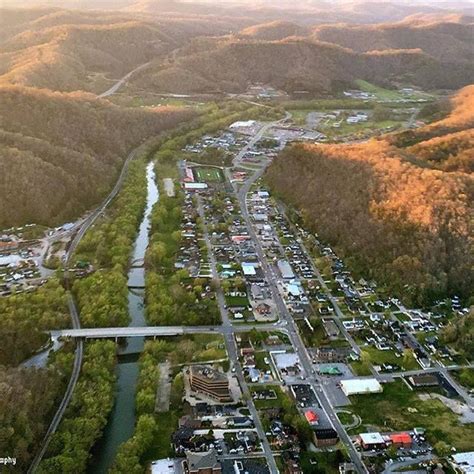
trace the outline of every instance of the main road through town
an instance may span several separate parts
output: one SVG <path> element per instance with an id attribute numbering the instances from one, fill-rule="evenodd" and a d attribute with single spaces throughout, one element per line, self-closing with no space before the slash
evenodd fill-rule
<path id="1" fill-rule="evenodd" d="M 325 388 L 313 370 L 310 357 L 298 331 L 297 327 L 279 291 L 276 280 L 273 273 L 270 268 L 257 235 L 252 224 L 248 211 L 246 198 L 252 186 L 263 174 L 265 168 L 261 168 L 250 177 L 240 189 L 237 194 L 243 217 L 248 227 L 249 233 L 255 243 L 257 254 L 262 265 L 262 269 L 266 276 L 270 287 L 273 298 L 278 310 L 280 319 L 286 321 L 288 334 L 290 338 L 291 343 L 299 357 L 303 368 L 307 375 L 307 379 L 320 400 L 321 406 L 336 430 L 341 440 L 345 445 L 348 450 L 351 460 L 359 473 L 368 473 L 367 469 L 344 428 L 340 422 L 333 407 L 330 402 L 325 392 Z"/>

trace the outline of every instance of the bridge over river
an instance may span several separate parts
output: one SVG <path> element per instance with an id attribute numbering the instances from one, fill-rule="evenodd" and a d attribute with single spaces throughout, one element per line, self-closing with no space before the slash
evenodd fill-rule
<path id="1" fill-rule="evenodd" d="M 225 335 L 240 332 L 247 332 L 257 327 L 261 331 L 265 331 L 286 330 L 279 324 L 259 324 L 255 325 L 241 324 L 243 325 L 225 326 L 155 326 L 133 327 L 88 328 L 56 330 L 50 331 L 51 337 L 63 337 L 93 339 L 104 338 L 153 337 L 161 337 L 182 335 L 189 334 L 220 334 Z"/>

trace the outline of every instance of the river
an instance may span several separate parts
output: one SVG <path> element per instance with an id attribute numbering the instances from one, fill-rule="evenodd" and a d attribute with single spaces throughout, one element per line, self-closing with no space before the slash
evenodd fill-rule
<path id="1" fill-rule="evenodd" d="M 94 448 L 93 458 L 87 471 L 94 474 L 103 474 L 107 473 L 115 458 L 118 447 L 133 435 L 135 423 L 135 400 L 136 384 L 139 370 L 138 363 L 139 353 L 143 350 L 144 338 L 128 338 L 125 345 L 119 351 L 117 370 L 117 384 L 115 396 L 115 402 L 102 438 Z M 130 318 L 129 326 L 138 327 L 146 325 L 144 313 L 144 296 L 145 270 L 143 265 L 146 251 L 149 241 L 149 234 L 152 208 L 159 199 L 159 195 L 153 163 L 147 165 L 146 173 L 147 181 L 147 198 L 145 211 L 134 246 L 131 258 L 131 266 L 128 277 L 129 292 L 128 297 L 128 303 Z"/>

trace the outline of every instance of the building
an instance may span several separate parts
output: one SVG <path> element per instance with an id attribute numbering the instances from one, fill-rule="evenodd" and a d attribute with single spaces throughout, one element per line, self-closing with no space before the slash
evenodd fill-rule
<path id="1" fill-rule="evenodd" d="M 168 459 L 162 459 L 155 461 L 151 462 L 151 474 L 175 474 L 178 472 L 176 468 L 177 468 L 175 460 L 167 458 Z"/>
<path id="2" fill-rule="evenodd" d="M 331 446 L 337 444 L 339 440 L 337 433 L 333 428 L 319 428 L 313 430 L 315 445 L 318 447 Z"/>
<path id="3" fill-rule="evenodd" d="M 453 461 L 452 464 L 456 471 L 462 474 L 474 474 L 474 451 L 470 451 L 472 452 L 458 453 L 452 456 Z"/>
<path id="4" fill-rule="evenodd" d="M 362 447 L 367 450 L 372 449 L 382 449 L 386 447 L 386 443 L 384 437 L 380 433 L 376 432 L 370 433 L 362 433 L 358 435 L 359 440 Z"/>
<path id="5" fill-rule="evenodd" d="M 305 417 L 309 424 L 313 424 L 315 425 L 319 423 L 319 416 L 312 410 L 307 410 L 305 413 Z"/>
<path id="6" fill-rule="evenodd" d="M 359 394 L 379 393 L 383 391 L 381 384 L 374 378 L 369 378 L 367 379 L 352 379 L 342 380 L 340 383 L 341 388 L 345 395 L 347 396 Z"/>
<path id="7" fill-rule="evenodd" d="M 389 437 L 392 444 L 393 445 L 397 447 L 407 448 L 411 447 L 413 442 L 412 438 L 409 433 L 405 432 L 401 432 L 403 433 L 398 433 L 390 434 Z"/>
<path id="8" fill-rule="evenodd" d="M 225 402 L 232 401 L 232 399 L 229 387 L 229 382 L 226 375 L 211 368 L 212 367 L 197 365 L 195 366 L 191 366 L 189 370 L 189 379 L 191 390 L 200 393 L 202 393 L 215 399 L 220 402 Z"/>
<path id="9" fill-rule="evenodd" d="M 418 375 L 410 376 L 409 379 L 410 383 L 415 387 L 426 387 L 439 386 L 439 379 L 435 376 L 437 375 L 429 374 L 422 374 Z"/>
<path id="10" fill-rule="evenodd" d="M 295 276 L 291 267 L 289 263 L 285 260 L 280 260 L 277 262 L 278 268 L 283 279 L 287 280 L 285 279 L 291 280 L 295 278 Z"/>
<path id="11" fill-rule="evenodd" d="M 186 474 L 222 474 L 222 468 L 220 462 L 218 462 L 217 457 L 214 450 L 209 450 L 211 451 L 197 453 L 188 451 L 186 454 L 186 458 L 183 462 L 183 472 Z"/>
<path id="12" fill-rule="evenodd" d="M 185 182 L 184 185 L 185 190 L 190 191 L 200 191 L 205 190 L 209 187 L 208 186 L 206 183 L 192 182 Z"/>
<path id="13" fill-rule="evenodd" d="M 316 350 L 316 356 L 320 362 L 344 362 L 351 352 L 351 348 L 344 348 L 322 347 L 318 347 Z"/>

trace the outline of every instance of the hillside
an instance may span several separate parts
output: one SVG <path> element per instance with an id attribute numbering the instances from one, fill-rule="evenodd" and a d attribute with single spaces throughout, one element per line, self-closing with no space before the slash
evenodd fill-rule
<path id="1" fill-rule="evenodd" d="M 395 149 L 385 142 L 372 142 L 353 145 L 296 145 L 289 148 L 270 166 L 266 180 L 277 194 L 300 210 L 307 225 L 319 234 L 322 239 L 334 245 L 339 255 L 343 256 L 358 275 L 375 279 L 409 304 L 419 305 L 443 296 L 458 294 L 467 299 L 474 293 L 474 229 L 469 217 L 473 213 L 474 179 L 468 175 L 460 173 L 449 173 L 418 167 L 404 160 Z"/>
<path id="2" fill-rule="evenodd" d="M 251 83 L 262 82 L 287 91 L 304 90 L 316 93 L 334 91 L 360 77 L 374 83 L 389 85 L 401 81 L 428 89 L 443 88 L 455 89 L 474 81 L 474 64 L 439 61 L 419 49 L 401 50 L 389 50 L 361 53 L 333 44 L 307 39 L 288 38 L 280 41 L 241 40 L 230 36 L 211 40 L 191 43 L 167 61 L 145 71 L 135 79 L 137 85 L 162 92 L 242 92 Z"/>
<path id="3" fill-rule="evenodd" d="M 318 40 L 330 42 L 359 52 L 412 49 L 421 49 L 424 53 L 444 62 L 459 62 L 470 63 L 474 58 L 473 40 L 474 36 L 474 25 L 461 23 L 448 16 L 444 21 L 440 20 L 435 22 L 416 20 L 416 18 L 399 23 L 357 26 L 345 24 L 332 26 L 328 25 L 317 27 L 313 34 Z"/>
<path id="4" fill-rule="evenodd" d="M 229 30 L 230 21 L 219 20 L 214 22 L 209 19 L 192 17 L 186 18 L 143 19 L 143 16 L 126 13 L 110 12 L 106 13 L 73 11 L 54 9 L 36 9 L 29 15 L 21 14 L 21 10 L 0 10 L 0 18 L 4 11 L 9 22 L 0 33 L 0 84 L 12 84 L 63 91 L 84 90 L 95 92 L 102 91 L 112 84 L 112 79 L 120 78 L 134 68 L 151 60 L 162 61 L 173 49 L 183 46 L 189 39 L 200 35 L 221 34 Z"/>
<path id="5" fill-rule="evenodd" d="M 265 40 L 269 41 L 278 40 L 293 36 L 305 37 L 310 33 L 310 29 L 302 26 L 295 23 L 281 20 L 252 26 L 242 30 L 239 34 L 244 37 L 249 37 L 255 39 Z"/>
<path id="6" fill-rule="evenodd" d="M 462 171 L 468 173 L 474 172 L 474 86 L 470 85 L 460 90 L 451 100 L 451 110 L 446 117 L 418 129 L 409 130 L 383 137 L 381 139 L 398 148 L 406 158 L 416 161 L 421 164 L 426 162 L 430 167 L 446 171 Z"/>
<path id="7" fill-rule="evenodd" d="M 170 108 L 161 108 L 157 110 L 129 109 L 120 108 L 86 93 L 66 94 L 11 86 L 0 88 L 0 174 L 2 184 L 0 188 L 0 228 L 31 222 L 47 224 L 58 224 L 76 216 L 97 203 L 108 191 L 117 177 L 122 163 L 130 149 L 139 144 L 142 140 L 174 126 L 190 116 L 191 112 Z"/>

